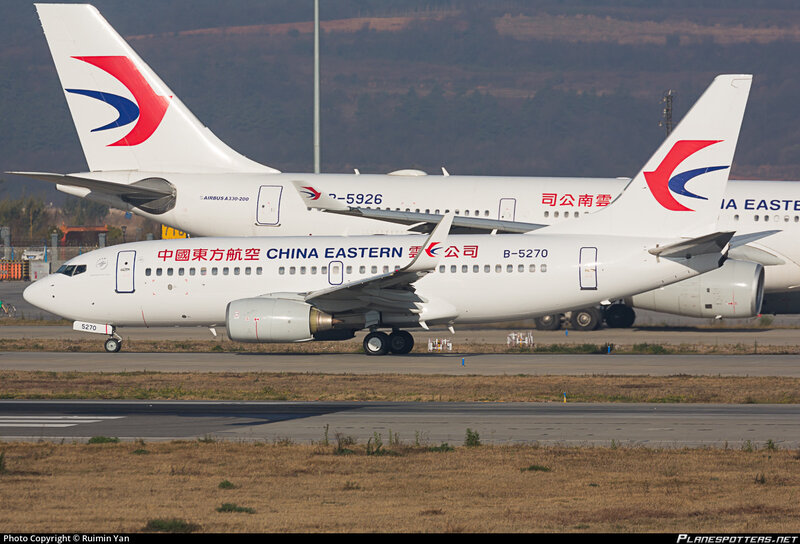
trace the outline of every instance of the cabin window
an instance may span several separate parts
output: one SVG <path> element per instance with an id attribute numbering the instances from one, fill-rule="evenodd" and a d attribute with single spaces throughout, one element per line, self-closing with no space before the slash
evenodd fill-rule
<path id="1" fill-rule="evenodd" d="M 321 269 L 321 274 L 325 275 L 326 273 L 327 275 L 327 266 L 322 266 Z"/>
<path id="2" fill-rule="evenodd" d="M 234 270 L 234 274 L 236 275 L 240 275 L 240 271 L 241 271 L 239 267 L 235 267 Z"/>
<path id="3" fill-rule="evenodd" d="M 352 274 L 352 266 L 347 266 L 346 269 L 346 273 L 348 274 Z"/>
<path id="4" fill-rule="evenodd" d="M 518 264 L 518 272 L 523 272 L 525 271 L 525 267 L 524 264 L 520 264 L 519 266 Z"/>
<path id="5" fill-rule="evenodd" d="M 261 267 L 257 267 L 256 270 L 256 274 L 258 275 L 262 275 L 263 271 L 263 268 Z"/>
<path id="6" fill-rule="evenodd" d="M 509 273 L 513 272 L 513 265 L 509 264 L 508 266 L 507 264 L 507 272 L 509 272 Z"/>
<path id="7" fill-rule="evenodd" d="M 498 273 L 502 272 L 502 265 L 498 264 L 495 267 L 495 272 Z"/>
<path id="8" fill-rule="evenodd" d="M 146 268 L 145 271 L 145 276 L 151 276 L 152 271 L 151 268 Z M 61 267 L 60 269 L 56 272 L 60 272 L 61 271 Z"/>
<path id="9" fill-rule="evenodd" d="M 252 268 L 250 267 L 245 267 L 245 275 L 251 275 L 252 271 Z"/>
<path id="10" fill-rule="evenodd" d="M 296 274 L 296 267 L 294 266 L 290 266 L 289 269 L 289 274 L 292 275 Z"/>
<path id="11" fill-rule="evenodd" d="M 439 271 L 440 273 L 444 273 L 445 271 L 445 267 L 444 265 L 440 265 L 439 267 Z"/>
<path id="12" fill-rule="evenodd" d="M 278 271 L 279 275 L 284 275 L 285 273 L 285 267 L 281 266 Z"/>
<path id="13" fill-rule="evenodd" d="M 185 269 L 182 267 L 178 269 L 178 275 L 180 276 L 184 276 L 185 272 Z"/>
<path id="14" fill-rule="evenodd" d="M 195 276 L 196 274 L 196 269 L 193 267 L 192 266 L 189 270 L 189 275 L 191 276 Z"/>
<path id="15" fill-rule="evenodd" d="M 529 267 L 529 272 L 535 272 L 536 270 L 536 265 L 534 264 L 530 264 Z"/>
<path id="16" fill-rule="evenodd" d="M 547 270 L 547 265 L 545 264 L 541 264 L 540 268 L 540 272 L 545 273 Z"/>
<path id="17" fill-rule="evenodd" d="M 316 266 L 312 266 L 310 269 L 310 273 L 313 275 L 316 275 L 317 273 L 317 268 Z"/>
<path id="18" fill-rule="evenodd" d="M 219 269 L 218 271 L 218 267 L 212 267 L 211 270 L 211 274 L 214 276 L 218 275 Z"/>
<path id="19" fill-rule="evenodd" d="M 485 265 L 484 266 L 484 273 L 490 273 L 491 271 L 491 265 L 487 264 Z"/>
<path id="20" fill-rule="evenodd" d="M 384 274 L 389 273 L 389 267 L 388 265 L 384 265 L 383 268 L 383 272 Z"/>
<path id="21" fill-rule="evenodd" d="M 203 276 L 207 275 L 207 268 L 205 267 L 201 267 L 200 270 L 200 275 Z"/>
<path id="22" fill-rule="evenodd" d="M 306 273 L 306 268 L 305 266 L 301 266 L 300 269 L 300 273 L 301 275 L 305 275 Z"/>
<path id="23" fill-rule="evenodd" d="M 359 267 L 359 273 L 361 274 L 365 274 L 366 271 L 366 267 L 362 265 L 362 266 Z"/>
<path id="24" fill-rule="evenodd" d="M 156 276 L 162 276 L 163 272 L 162 268 L 157 268 L 156 271 Z"/>
<path id="25" fill-rule="evenodd" d="M 371 273 L 373 274 L 377 274 L 378 270 L 377 266 L 375 265 L 374 264 L 371 268 Z"/>
<path id="26" fill-rule="evenodd" d="M 173 268 L 169 267 L 171 268 L 167 268 L 167 276 L 173 276 Z"/>
<path id="27" fill-rule="evenodd" d="M 479 265 L 473 265 L 473 273 L 478 273 L 479 271 Z"/>
<path id="28" fill-rule="evenodd" d="M 230 271 L 228 267 L 223 267 L 222 271 L 223 273 L 223 275 L 229 275 L 229 271 Z"/>

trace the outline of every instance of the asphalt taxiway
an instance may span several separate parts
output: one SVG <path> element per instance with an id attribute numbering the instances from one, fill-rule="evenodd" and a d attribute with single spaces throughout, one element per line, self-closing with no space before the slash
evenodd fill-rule
<path id="1" fill-rule="evenodd" d="M 692 447 L 707 446 L 740 448 L 749 442 L 754 448 L 762 447 L 770 441 L 777 447 L 794 449 L 800 445 L 800 405 L 698 405 L 515 403 L 395 403 L 317 402 L 49 401 L 0 401 L 0 440 L 85 441 L 94 436 L 116 437 L 122 440 L 218 439 L 244 441 L 318 443 L 325 440 L 335 444 L 338 437 L 344 436 L 364 443 L 378 434 L 386 444 L 393 438 L 407 444 L 458 445 L 464 442 L 467 428 L 477 433 L 482 442 L 500 444 L 539 444 L 670 447 Z"/>

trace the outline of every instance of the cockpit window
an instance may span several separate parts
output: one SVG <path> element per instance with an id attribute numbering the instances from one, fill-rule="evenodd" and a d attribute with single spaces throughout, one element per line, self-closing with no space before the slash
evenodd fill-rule
<path id="1" fill-rule="evenodd" d="M 72 276 L 80 274 L 86 272 L 87 267 L 84 263 L 83 265 L 63 265 L 55 272 L 68 276 Z"/>

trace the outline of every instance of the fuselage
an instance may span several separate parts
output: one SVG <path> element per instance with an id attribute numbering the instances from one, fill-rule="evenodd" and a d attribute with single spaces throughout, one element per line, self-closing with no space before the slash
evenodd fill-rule
<path id="1" fill-rule="evenodd" d="M 177 192 L 176 206 L 164 214 L 152 215 L 131 207 L 135 212 L 196 236 L 288 236 L 398 234 L 409 232 L 406 225 L 310 210 L 294 188 L 293 181 L 300 181 L 349 205 L 412 212 L 442 214 L 452 209 L 457 215 L 542 224 L 552 224 L 573 219 L 605 208 L 624 188 L 629 180 L 625 178 L 587 178 L 379 175 L 325 174 L 186 174 L 103 172 L 83 176 L 125 183 L 153 176 L 163 177 L 175 185 Z M 800 182 L 730 180 L 720 207 L 718 230 L 734 230 L 738 235 L 769 230 L 781 231 L 749 245 L 775 256 L 766 266 L 765 287 L 766 292 L 781 292 L 800 286 L 800 253 L 796 242 L 800 227 Z"/>
<path id="2" fill-rule="evenodd" d="M 72 320 L 106 323 L 116 326 L 147 326 L 162 325 L 211 326 L 224 324 L 227 304 L 234 300 L 267 295 L 288 297 L 346 285 L 405 267 L 421 249 L 426 236 L 306 237 L 292 238 L 274 237 L 200 238 L 138 242 L 100 249 L 71 259 L 57 272 L 29 286 L 24 298 L 37 306 Z M 413 284 L 420 301 L 414 312 L 400 311 L 393 317 L 382 316 L 383 326 L 414 326 L 421 319 L 429 323 L 474 323 L 531 317 L 588 305 L 676 282 L 718 267 L 720 255 L 703 255 L 687 259 L 658 259 L 647 250 L 665 241 L 632 237 L 557 235 L 498 235 L 451 235 L 438 251 L 436 269 Z M 354 299 L 367 295 L 358 292 Z"/>

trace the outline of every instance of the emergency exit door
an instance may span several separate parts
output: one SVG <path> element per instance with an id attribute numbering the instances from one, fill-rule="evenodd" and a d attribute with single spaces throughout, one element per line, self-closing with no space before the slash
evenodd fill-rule
<path id="1" fill-rule="evenodd" d="M 330 261 L 328 268 L 328 276 L 329 284 L 334 285 L 340 285 L 343 283 L 344 275 L 344 269 L 342 261 Z"/>
<path id="2" fill-rule="evenodd" d="M 259 188 L 257 204 L 257 209 L 256 222 L 258 225 L 271 226 L 275 226 L 279 225 L 280 219 L 280 205 L 283 186 L 276 186 L 264 185 Z"/>
<path id="3" fill-rule="evenodd" d="M 579 277 L 580 286 L 581 290 L 597 290 L 597 258 L 598 250 L 594 247 L 583 247 L 580 249 L 579 268 L 580 268 Z"/>
<path id="4" fill-rule="evenodd" d="M 133 293 L 135 289 L 134 281 L 135 263 L 135 258 L 136 252 L 131 250 L 119 251 L 117 256 L 116 271 L 116 287 L 115 291 L 118 293 Z"/>
<path id="5" fill-rule="evenodd" d="M 516 199 L 512 198 L 500 198 L 499 208 L 498 219 L 506 221 L 514 221 L 515 217 Z"/>

